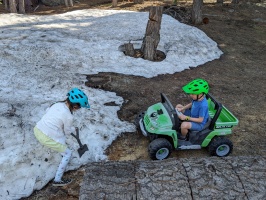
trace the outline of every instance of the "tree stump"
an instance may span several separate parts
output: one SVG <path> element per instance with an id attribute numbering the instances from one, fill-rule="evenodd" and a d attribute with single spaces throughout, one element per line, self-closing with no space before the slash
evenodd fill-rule
<path id="1" fill-rule="evenodd" d="M 160 40 L 160 32 L 162 15 L 163 11 L 163 7 L 161 6 L 159 7 L 151 7 L 149 14 L 149 20 L 146 29 L 146 33 L 142 44 L 141 51 L 142 51 L 144 55 L 144 59 L 152 61 L 156 60 L 156 54 L 157 50 L 156 50 Z"/>
<path id="2" fill-rule="evenodd" d="M 134 57 L 135 51 L 132 43 L 127 43 L 125 44 L 124 45 L 124 49 L 125 55 L 127 55 L 133 57 Z"/>
<path id="3" fill-rule="evenodd" d="M 163 11 L 163 7 L 159 7 L 151 7 L 149 14 L 149 18 L 148 23 L 146 28 L 146 32 L 142 43 L 141 49 L 134 49 L 133 44 L 129 43 L 120 46 L 121 51 L 123 51 L 125 55 L 137 58 L 141 58 L 152 61 L 161 61 L 165 59 L 166 58 L 165 54 L 161 51 L 157 50 L 157 47 L 159 43 L 160 39 L 160 32 L 162 16 Z"/>

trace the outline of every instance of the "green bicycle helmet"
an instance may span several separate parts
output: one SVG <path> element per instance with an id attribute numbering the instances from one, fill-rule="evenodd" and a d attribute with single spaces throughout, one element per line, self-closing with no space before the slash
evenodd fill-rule
<path id="1" fill-rule="evenodd" d="M 207 94 L 209 90 L 209 86 L 207 82 L 208 81 L 206 81 L 202 79 L 194 79 L 194 80 L 190 82 L 184 86 L 182 88 L 185 93 L 189 94 L 193 94 L 198 95 L 202 93 Z"/>
<path id="2" fill-rule="evenodd" d="M 70 90 L 67 95 L 70 102 L 73 103 L 77 103 L 81 105 L 79 106 L 86 108 L 90 108 L 90 105 L 89 104 L 87 95 L 81 90 L 77 88 L 74 88 Z"/>

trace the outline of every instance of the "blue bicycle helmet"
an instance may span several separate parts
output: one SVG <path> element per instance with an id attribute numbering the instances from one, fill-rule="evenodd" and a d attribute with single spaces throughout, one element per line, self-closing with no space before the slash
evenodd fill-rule
<path id="1" fill-rule="evenodd" d="M 89 104 L 87 95 L 81 90 L 77 88 L 74 88 L 70 90 L 67 95 L 70 102 L 73 103 L 79 103 L 81 107 L 88 108 L 90 108 L 90 105 Z"/>

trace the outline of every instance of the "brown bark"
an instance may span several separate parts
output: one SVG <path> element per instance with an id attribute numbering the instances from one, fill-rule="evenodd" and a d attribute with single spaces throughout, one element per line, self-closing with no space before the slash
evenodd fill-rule
<path id="1" fill-rule="evenodd" d="M 118 0 L 112 0 L 112 7 L 117 7 Z"/>
<path id="2" fill-rule="evenodd" d="M 144 3 L 144 0 L 134 0 L 133 2 L 136 4 L 140 4 Z"/>
<path id="3" fill-rule="evenodd" d="M 134 57 L 135 51 L 132 43 L 126 43 L 128 44 L 124 44 L 125 52 L 124 50 L 125 54 L 126 55 L 133 57 Z"/>
<path id="4" fill-rule="evenodd" d="M 112 161 L 106 162 L 96 162 L 87 164 L 83 181 L 81 185 L 79 200 L 98 199 L 113 199 L 117 200 L 154 199 L 160 200 L 171 199 L 184 199 L 188 200 L 199 199 L 265 199 L 266 175 L 265 171 L 266 157 L 258 156 L 248 157 L 227 157 L 221 158 L 217 157 L 195 158 L 176 158 L 159 161 L 124 161 L 116 162 Z"/>
<path id="5" fill-rule="evenodd" d="M 151 7 L 149 14 L 149 20 L 146 29 L 146 33 L 142 44 L 141 51 L 142 51 L 144 55 L 144 59 L 154 61 L 156 58 L 156 50 L 160 40 L 160 35 L 161 21 L 162 17 L 163 7 L 159 6 L 161 7 Z"/>
<path id="6" fill-rule="evenodd" d="M 25 14 L 26 13 L 25 10 L 25 1 L 23 0 L 19 0 L 19 13 L 21 14 Z"/>
<path id="7" fill-rule="evenodd" d="M 63 0 L 65 1 L 65 5 L 68 7 L 73 7 L 73 0 Z"/>
<path id="8" fill-rule="evenodd" d="M 10 13 L 17 13 L 16 2 L 16 0 L 9 0 L 9 3 Z"/>
<path id="9" fill-rule="evenodd" d="M 137 58 L 143 58 L 147 60 L 154 61 L 160 61 L 164 59 L 165 58 L 165 54 L 164 53 L 157 50 L 157 47 L 159 43 L 160 39 L 160 33 L 161 23 L 162 17 L 163 7 L 152 7 L 150 10 L 149 15 L 149 19 L 147 24 L 145 36 L 142 43 L 141 49 L 139 49 L 135 50 L 133 44 L 129 43 L 125 44 L 121 46 L 122 50 L 125 54 L 125 55 Z"/>
<path id="10" fill-rule="evenodd" d="M 231 3 L 233 4 L 237 4 L 241 1 L 239 0 L 232 0 Z"/>
<path id="11" fill-rule="evenodd" d="M 195 24 L 201 24 L 202 22 L 202 10 L 203 0 L 193 0 L 192 15 L 192 23 Z"/>
<path id="12" fill-rule="evenodd" d="M 9 10 L 8 0 L 5 0 L 3 1 L 5 6 L 5 10 Z"/>

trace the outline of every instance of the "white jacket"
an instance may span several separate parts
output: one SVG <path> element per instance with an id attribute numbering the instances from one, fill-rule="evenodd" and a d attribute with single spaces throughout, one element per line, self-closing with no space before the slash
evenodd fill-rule
<path id="1" fill-rule="evenodd" d="M 54 140 L 59 143 L 64 144 L 66 139 L 65 134 L 69 134 L 75 131 L 75 128 L 72 126 L 73 122 L 73 116 L 70 111 L 66 104 L 64 102 L 60 102 L 54 104 L 50 107 L 47 109 L 45 114 L 37 124 L 36 127 L 46 135 L 50 138 Z"/>

